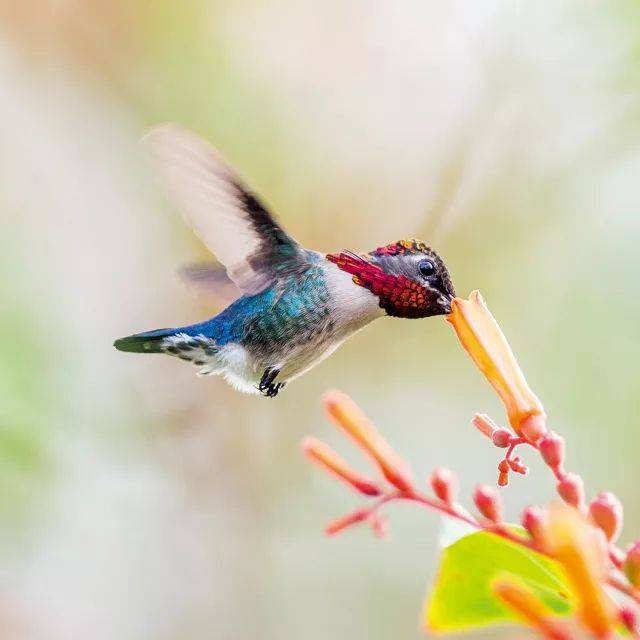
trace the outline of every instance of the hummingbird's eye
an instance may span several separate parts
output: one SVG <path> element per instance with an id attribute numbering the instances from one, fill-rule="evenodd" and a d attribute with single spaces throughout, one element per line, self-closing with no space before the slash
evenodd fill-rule
<path id="1" fill-rule="evenodd" d="M 427 259 L 422 259 L 418 264 L 418 268 L 422 276 L 427 277 L 434 275 L 436 271 L 435 265 L 431 260 Z"/>

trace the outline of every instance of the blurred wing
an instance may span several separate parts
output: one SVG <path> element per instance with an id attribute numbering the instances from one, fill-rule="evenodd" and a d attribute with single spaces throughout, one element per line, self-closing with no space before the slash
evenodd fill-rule
<path id="1" fill-rule="evenodd" d="M 306 269 L 305 251 L 277 223 L 260 201 L 246 188 L 241 180 L 212 146 L 190 131 L 173 123 L 153 128 L 145 139 L 159 164 L 161 172 L 167 183 L 170 196 L 175 199 L 188 223 L 213 254 L 225 265 L 229 278 L 246 294 L 258 293 L 273 283 L 280 273 Z"/>
<path id="2" fill-rule="evenodd" d="M 226 303 L 230 303 L 241 295 L 241 293 L 236 285 L 228 276 L 225 267 L 219 263 L 209 263 L 198 263 L 185 266 L 181 268 L 179 272 L 182 279 L 187 283 L 194 286 L 201 292 L 213 296 Z"/>

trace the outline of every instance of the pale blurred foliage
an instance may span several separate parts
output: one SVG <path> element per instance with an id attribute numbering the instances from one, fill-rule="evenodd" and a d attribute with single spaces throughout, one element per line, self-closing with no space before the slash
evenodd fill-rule
<path id="1" fill-rule="evenodd" d="M 476 480 L 493 481 L 495 455 L 467 425 L 472 412 L 500 409 L 443 322 L 380 321 L 345 345 L 335 356 L 286 390 L 275 402 L 234 393 L 218 379 L 197 379 L 192 368 L 168 358 L 134 358 L 113 351 L 112 339 L 133 331 L 200 320 L 220 303 L 192 295 L 175 276 L 178 266 L 207 254 L 160 199 L 136 142 L 150 123 L 173 119 L 200 130 L 236 164 L 298 239 L 312 247 L 367 249 L 405 236 L 423 237 L 443 250 L 461 293 L 479 287 L 510 338 L 531 383 L 570 445 L 571 463 L 592 488 L 616 491 L 627 505 L 628 531 L 640 526 L 635 476 L 639 341 L 638 227 L 640 152 L 639 13 L 634 3 L 481 1 L 220 2 L 0 0 L 0 157 L 2 218 L 0 300 L 0 506 L 3 560 L 0 623 L 7 638 L 363 638 L 416 637 L 419 605 L 435 564 L 437 523 L 420 513 L 393 513 L 393 540 L 381 545 L 362 530 L 328 542 L 319 535 L 323 522 L 351 503 L 306 466 L 297 443 L 306 431 L 333 437 L 320 411 L 319 396 L 326 387 L 342 387 L 370 412 L 389 439 L 422 472 L 446 463 L 461 474 L 466 492 Z M 510 509 L 548 497 L 551 487 L 539 468 L 505 494 Z"/>

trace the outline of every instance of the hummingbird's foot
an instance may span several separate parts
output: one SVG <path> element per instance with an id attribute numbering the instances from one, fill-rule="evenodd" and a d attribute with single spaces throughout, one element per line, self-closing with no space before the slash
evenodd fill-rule
<path id="1" fill-rule="evenodd" d="M 284 387 L 286 383 L 277 383 L 269 385 L 262 393 L 266 397 L 272 398 L 276 397 L 280 390 Z"/>
<path id="2" fill-rule="evenodd" d="M 268 367 L 264 372 L 257 389 L 266 397 L 274 397 L 279 393 L 280 389 L 284 387 L 285 383 L 275 383 L 276 378 L 280 372 L 280 369 L 275 367 Z"/>

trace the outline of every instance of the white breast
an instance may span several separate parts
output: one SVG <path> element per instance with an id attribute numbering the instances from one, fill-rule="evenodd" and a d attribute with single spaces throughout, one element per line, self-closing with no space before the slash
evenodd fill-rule
<path id="1" fill-rule="evenodd" d="M 367 289 L 353 283 L 353 276 L 347 273 L 331 262 L 327 262 L 324 267 L 326 280 L 332 299 L 334 320 L 339 328 L 348 335 L 358 330 L 373 320 L 384 315 L 384 311 L 379 305 L 379 299 Z"/>

